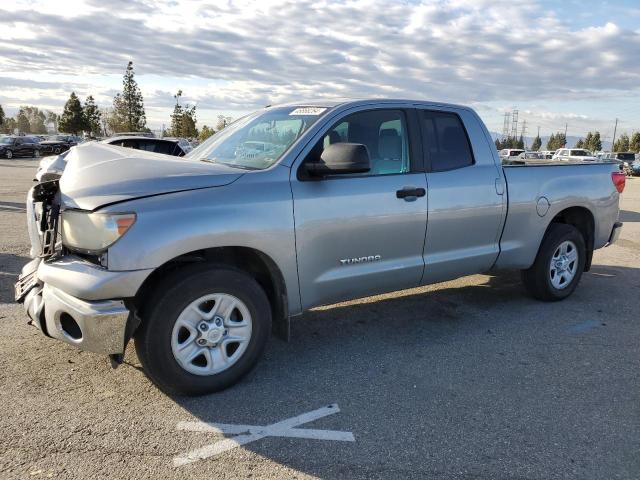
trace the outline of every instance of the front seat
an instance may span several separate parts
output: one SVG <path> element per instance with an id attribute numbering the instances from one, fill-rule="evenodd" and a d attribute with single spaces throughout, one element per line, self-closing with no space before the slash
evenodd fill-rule
<path id="1" fill-rule="evenodd" d="M 373 161 L 372 170 L 374 174 L 383 174 L 398 173 L 402 172 L 402 141 L 400 136 L 395 129 L 382 129 L 379 134 L 378 147 L 378 157 Z"/>

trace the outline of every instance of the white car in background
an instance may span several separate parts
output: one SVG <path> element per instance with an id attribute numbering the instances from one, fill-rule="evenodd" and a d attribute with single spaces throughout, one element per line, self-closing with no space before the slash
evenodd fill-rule
<path id="1" fill-rule="evenodd" d="M 503 149 L 499 151 L 499 155 L 502 160 L 509 159 L 507 160 L 512 160 L 519 156 L 521 154 L 525 152 L 525 150 L 521 149 Z"/>
<path id="2" fill-rule="evenodd" d="M 552 158 L 555 160 L 568 161 L 582 161 L 593 162 L 598 161 L 598 158 L 592 154 L 589 150 L 577 148 L 571 149 L 564 148 L 562 149 L 558 149 Z"/>
<path id="3" fill-rule="evenodd" d="M 556 151 L 552 151 L 546 150 L 548 151 L 542 151 L 538 152 L 541 153 L 545 159 L 552 159 Z"/>

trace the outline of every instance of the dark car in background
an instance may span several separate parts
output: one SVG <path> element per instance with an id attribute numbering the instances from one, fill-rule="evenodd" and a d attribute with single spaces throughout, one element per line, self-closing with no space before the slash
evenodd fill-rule
<path id="1" fill-rule="evenodd" d="M 190 142 L 186 139 L 185 138 L 171 137 L 163 137 L 164 140 L 168 140 L 176 142 L 181 148 L 184 152 L 186 154 L 190 152 L 194 148 Z"/>
<path id="2" fill-rule="evenodd" d="M 10 159 L 16 157 L 39 157 L 41 153 L 41 146 L 36 138 L 24 136 L 4 136 L 0 138 L 0 157 Z"/>
<path id="3" fill-rule="evenodd" d="M 100 143 L 115 145 L 138 150 L 142 150 L 176 156 L 184 156 L 188 151 L 180 143 L 180 139 L 171 139 L 165 138 L 161 139 L 139 136 L 117 136 L 119 137 L 109 138 L 104 140 Z"/>
<path id="4" fill-rule="evenodd" d="M 83 138 L 75 135 L 53 135 L 47 140 L 40 142 L 42 148 L 41 153 L 43 155 L 57 155 L 82 142 Z"/>

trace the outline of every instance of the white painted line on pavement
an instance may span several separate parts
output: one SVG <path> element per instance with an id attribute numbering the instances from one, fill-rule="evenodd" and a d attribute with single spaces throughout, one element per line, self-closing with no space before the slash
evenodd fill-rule
<path id="1" fill-rule="evenodd" d="M 215 456 L 248 443 L 256 441 L 266 437 L 281 437 L 354 442 L 355 438 L 351 432 L 329 430 L 293 428 L 341 411 L 336 403 L 328 406 L 265 426 L 224 424 L 220 423 L 192 422 L 178 422 L 177 430 L 189 431 L 202 433 L 233 434 L 238 436 L 225 439 L 178 456 L 173 459 L 173 465 L 177 467 Z"/>

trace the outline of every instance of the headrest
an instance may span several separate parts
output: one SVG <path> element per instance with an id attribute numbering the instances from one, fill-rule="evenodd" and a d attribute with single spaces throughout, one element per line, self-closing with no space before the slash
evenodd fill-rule
<path id="1" fill-rule="evenodd" d="M 402 156 L 402 143 L 401 138 L 395 129 L 384 129 L 380 131 L 378 149 L 379 157 L 385 159 L 400 160 Z"/>

